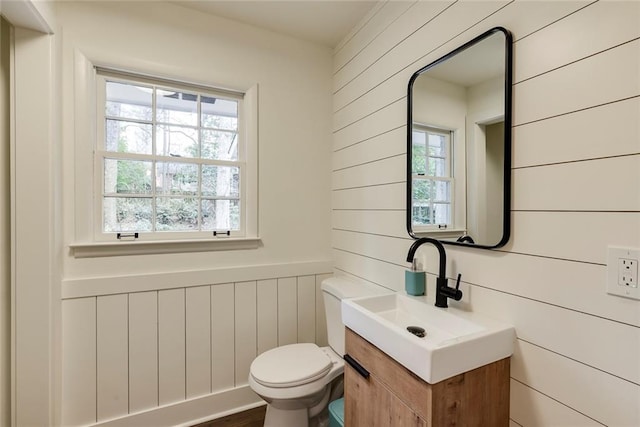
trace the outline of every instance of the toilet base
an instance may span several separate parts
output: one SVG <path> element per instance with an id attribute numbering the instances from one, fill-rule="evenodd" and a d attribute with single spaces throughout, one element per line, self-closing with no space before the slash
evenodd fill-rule
<path id="1" fill-rule="evenodd" d="M 308 427 L 329 427 L 329 415 L 326 409 L 316 416 L 309 419 L 307 409 L 291 410 L 281 410 L 268 405 L 265 417 L 264 427 L 280 427 L 285 426 Z"/>
<path id="2" fill-rule="evenodd" d="M 267 409 L 265 417 L 264 427 L 271 427 L 294 426 L 306 427 L 309 425 L 308 410 L 307 408 L 303 408 L 295 410 L 283 410 L 275 408 L 271 405 L 267 405 Z"/>
<path id="3" fill-rule="evenodd" d="M 342 396 L 344 388 L 343 379 L 342 374 L 331 382 L 327 387 L 319 393 L 313 396 L 309 396 L 305 399 L 283 400 L 273 400 L 269 399 L 266 412 L 264 426 L 267 427 L 328 427 L 329 423 L 328 403 Z"/>

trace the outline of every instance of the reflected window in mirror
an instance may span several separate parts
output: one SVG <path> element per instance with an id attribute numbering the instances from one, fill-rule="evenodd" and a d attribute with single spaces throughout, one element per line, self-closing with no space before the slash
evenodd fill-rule
<path id="1" fill-rule="evenodd" d="M 412 130 L 412 186 L 413 190 L 412 215 L 412 222 L 414 231 L 423 231 L 452 228 L 454 221 L 452 216 L 453 210 L 453 190 L 455 186 L 452 164 L 452 131 L 438 129 L 414 122 Z"/>

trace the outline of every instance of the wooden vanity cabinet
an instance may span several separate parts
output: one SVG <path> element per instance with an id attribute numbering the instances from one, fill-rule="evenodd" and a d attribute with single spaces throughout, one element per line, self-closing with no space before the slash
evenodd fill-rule
<path id="1" fill-rule="evenodd" d="M 509 387 L 510 357 L 433 384 L 428 384 L 373 345 L 348 328 L 346 332 L 346 353 L 354 359 L 370 374 L 367 380 L 351 366 L 345 362 L 345 427 L 386 427 L 390 426 L 405 427 L 413 426 L 436 427 L 448 426 L 507 427 L 509 423 Z"/>

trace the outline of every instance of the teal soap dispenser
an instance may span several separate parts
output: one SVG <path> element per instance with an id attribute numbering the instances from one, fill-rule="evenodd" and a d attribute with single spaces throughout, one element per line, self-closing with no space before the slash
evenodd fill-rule
<path id="1" fill-rule="evenodd" d="M 414 258 L 412 261 L 411 270 L 405 270 L 405 289 L 408 295 L 416 296 L 420 296 L 425 294 L 425 279 L 426 275 L 424 271 L 418 271 L 417 260 Z"/>

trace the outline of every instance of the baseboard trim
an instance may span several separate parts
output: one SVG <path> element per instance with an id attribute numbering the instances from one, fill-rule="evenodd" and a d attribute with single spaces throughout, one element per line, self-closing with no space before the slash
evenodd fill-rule
<path id="1" fill-rule="evenodd" d="M 246 411 L 249 411 L 259 407 L 266 406 L 266 402 L 260 400 L 259 402 L 253 403 L 239 408 L 235 408 L 231 410 L 216 414 L 214 417 L 209 416 L 204 418 L 176 426 L 177 427 L 191 427 L 195 425 L 198 425 L 211 422 L 236 415 Z"/>
<path id="2" fill-rule="evenodd" d="M 97 427 L 122 427 L 143 426 L 166 427 L 184 427 L 191 426 L 264 405 L 264 401 L 251 390 L 248 385 L 205 396 L 171 404 L 141 412 L 97 423 L 91 425 Z"/>

